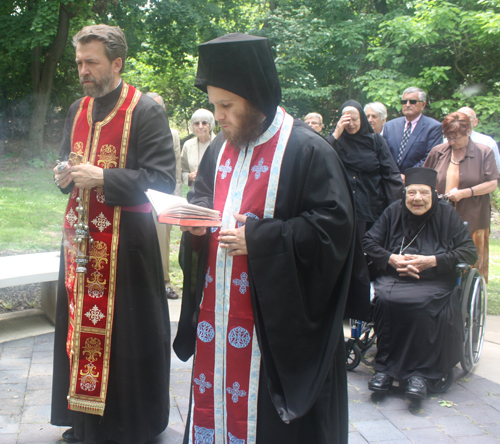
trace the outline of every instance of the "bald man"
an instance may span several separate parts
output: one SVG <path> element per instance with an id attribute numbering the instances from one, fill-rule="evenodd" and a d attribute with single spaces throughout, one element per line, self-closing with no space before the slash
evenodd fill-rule
<path id="1" fill-rule="evenodd" d="M 497 167 L 500 172 L 500 158 L 499 149 L 497 144 L 493 138 L 487 135 L 474 131 L 474 128 L 478 125 L 479 121 L 474 110 L 469 107 L 461 107 L 458 111 L 463 113 L 470 117 L 472 132 L 470 137 L 473 142 L 482 144 L 487 146 L 491 148 L 494 154 Z"/>

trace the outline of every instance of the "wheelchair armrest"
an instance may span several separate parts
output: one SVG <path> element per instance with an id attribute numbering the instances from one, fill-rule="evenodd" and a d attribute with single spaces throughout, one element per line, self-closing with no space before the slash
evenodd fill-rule
<path id="1" fill-rule="evenodd" d="M 460 263 L 458 264 L 457 264 L 455 269 L 457 273 L 463 273 L 467 271 L 472 268 L 472 266 L 466 263 Z"/>

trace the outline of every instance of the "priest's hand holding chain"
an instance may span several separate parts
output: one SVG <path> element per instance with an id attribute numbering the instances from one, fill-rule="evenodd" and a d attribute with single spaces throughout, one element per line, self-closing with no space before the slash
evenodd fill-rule
<path id="1" fill-rule="evenodd" d="M 220 247 L 228 250 L 228 255 L 230 256 L 247 255 L 248 253 L 246 242 L 245 231 L 245 227 L 244 225 L 239 228 L 221 230 L 219 238 Z M 239 222 L 245 224 L 247 218 L 248 217 L 240 214 L 234 214 L 235 219 Z"/>
<path id="2" fill-rule="evenodd" d="M 54 176 L 54 182 L 59 188 L 63 189 L 67 187 L 68 187 L 72 180 L 72 178 L 70 175 L 70 167 L 67 163 L 61 170 L 59 165 L 53 168 Z"/>

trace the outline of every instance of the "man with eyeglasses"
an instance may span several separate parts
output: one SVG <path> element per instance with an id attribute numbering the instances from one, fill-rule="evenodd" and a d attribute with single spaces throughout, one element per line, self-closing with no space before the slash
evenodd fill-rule
<path id="1" fill-rule="evenodd" d="M 435 146 L 442 143 L 443 140 L 441 123 L 433 119 L 422 114 L 426 104 L 426 94 L 422 89 L 415 87 L 409 87 L 403 93 L 401 103 L 404 116 L 390 121 L 385 124 L 384 129 L 383 136 L 386 140 L 401 173 L 404 174 L 407 169 L 413 167 L 421 167 L 425 161 L 430 150 Z"/>

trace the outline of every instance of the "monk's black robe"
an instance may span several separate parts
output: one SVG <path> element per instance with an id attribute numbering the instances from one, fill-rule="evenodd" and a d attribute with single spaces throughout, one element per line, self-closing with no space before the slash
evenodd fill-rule
<path id="1" fill-rule="evenodd" d="M 476 249 L 467 229 L 452 206 L 444 201 L 438 201 L 436 211 L 410 246 L 405 250 L 404 254 L 436 255 L 437 265 L 420 273 L 420 279 L 399 276 L 395 269 L 388 264 L 390 254 L 399 254 L 403 238 L 402 207 L 405 203 L 401 200 L 389 206 L 363 239 L 363 248 L 367 255 L 380 269 L 380 276 L 375 281 L 375 301 L 374 318 L 377 337 L 377 349 L 375 370 L 400 379 L 407 379 L 412 376 L 420 376 L 432 379 L 441 378 L 459 362 L 463 336 L 459 298 L 459 289 L 456 285 L 457 276 L 455 270 L 457 263 L 474 264 L 477 259 Z M 406 238 L 404 242 L 405 247 L 412 239 Z"/>
<path id="2" fill-rule="evenodd" d="M 68 410 L 69 374 L 69 360 L 66 351 L 66 340 L 68 328 L 68 303 L 64 280 L 64 262 L 62 254 L 57 299 L 51 424 L 74 427 L 76 438 L 85 439 L 85 443 L 101 443 L 105 440 L 113 440 L 122 444 L 142 444 L 160 433 L 168 426 L 169 408 L 170 335 L 169 312 L 156 230 L 151 213 L 122 211 L 121 215 L 114 317 L 111 347 L 109 382 L 104 417 Z M 133 112 L 126 169 L 109 169 L 104 171 L 104 192 L 107 205 L 133 206 L 148 202 L 143 190 L 150 188 L 171 193 L 175 186 L 175 159 L 172 140 L 165 111 L 149 97 L 142 96 Z M 122 86 L 94 102 L 93 122 L 103 120 L 115 106 Z M 70 108 L 65 124 L 60 159 L 67 160 L 70 150 L 71 129 L 80 101 L 76 101 Z M 73 185 L 62 191 L 70 192 Z"/>
<path id="3" fill-rule="evenodd" d="M 296 119 L 282 162 L 274 217 L 260 220 L 247 218 L 245 233 L 248 251 L 248 267 L 254 319 L 262 358 L 258 393 L 257 444 L 347 443 L 348 423 L 347 384 L 342 320 L 351 271 L 354 233 L 354 213 L 352 196 L 341 161 L 326 141 Z M 206 239 L 184 233 L 181 261 L 185 277 L 181 316 L 174 349 L 180 359 L 186 360 L 194 353 L 197 322 L 206 269 Z M 192 203 L 211 208 L 213 204 L 214 182 L 218 155 L 223 141 L 220 133 L 203 157 L 193 189 L 188 197 Z"/>

